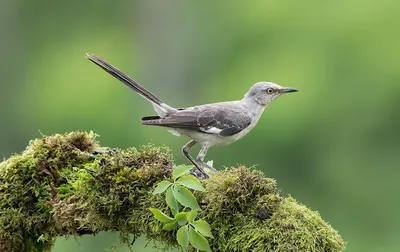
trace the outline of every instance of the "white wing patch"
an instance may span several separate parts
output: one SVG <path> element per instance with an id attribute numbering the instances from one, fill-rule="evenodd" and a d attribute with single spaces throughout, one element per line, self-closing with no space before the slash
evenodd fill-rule
<path id="1" fill-rule="evenodd" d="M 213 134 L 219 135 L 218 134 L 223 130 L 216 127 L 201 127 L 200 130 L 206 133 Z"/>

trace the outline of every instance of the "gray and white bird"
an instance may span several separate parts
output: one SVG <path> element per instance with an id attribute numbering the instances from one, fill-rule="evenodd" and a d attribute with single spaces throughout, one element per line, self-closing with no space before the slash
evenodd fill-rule
<path id="1" fill-rule="evenodd" d="M 203 166 L 215 171 L 215 169 L 207 165 L 204 161 L 205 156 L 210 146 L 225 145 L 235 142 L 247 134 L 254 128 L 261 116 L 265 108 L 274 100 L 283 94 L 298 91 L 297 89 L 293 88 L 282 87 L 272 82 L 258 82 L 254 84 L 241 100 L 215 103 L 196 106 L 185 108 L 173 108 L 165 103 L 134 80 L 104 60 L 93 54 L 88 54 L 85 56 L 91 61 L 116 78 L 150 102 L 158 115 L 156 116 L 147 116 L 142 118 L 141 123 L 145 125 L 159 126 L 166 127 L 172 133 L 177 136 L 184 135 L 188 136 L 191 140 L 183 146 L 182 151 L 185 157 L 207 177 L 208 177 L 203 168 Z M 198 142 L 202 147 L 196 159 L 189 155 L 189 150 Z"/>

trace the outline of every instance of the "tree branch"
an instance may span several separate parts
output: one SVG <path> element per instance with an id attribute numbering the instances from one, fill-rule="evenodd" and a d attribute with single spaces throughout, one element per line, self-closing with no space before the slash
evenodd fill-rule
<path id="1" fill-rule="evenodd" d="M 142 235 L 161 242 L 166 247 L 177 246 L 175 231 L 162 230 L 163 224 L 155 219 L 148 208 L 153 207 L 169 214 L 169 209 L 162 195 L 153 195 L 152 192 L 159 181 L 170 178 L 173 165 L 172 158 L 167 149 L 150 145 L 96 155 L 91 154 L 101 148 L 95 139 L 95 133 L 73 132 L 67 134 L 50 136 L 32 141 L 24 152 L 15 155 L 0 163 L 0 251 L 50 251 L 57 236 L 93 234 L 103 231 L 119 231 L 124 235 Z M 261 172 L 240 166 L 223 171 L 202 182 L 207 191 L 206 193 L 194 192 L 200 206 L 199 217 L 210 223 L 214 239 L 209 239 L 211 247 L 214 251 L 342 251 L 345 245 L 338 233 L 315 212 L 300 204 L 290 197 L 284 197 L 278 189 L 275 180 L 265 177 Z"/>

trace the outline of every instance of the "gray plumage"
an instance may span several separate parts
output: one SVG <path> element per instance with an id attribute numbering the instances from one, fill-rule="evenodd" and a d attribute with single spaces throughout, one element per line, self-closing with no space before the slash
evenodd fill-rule
<path id="1" fill-rule="evenodd" d="M 204 166 L 214 170 L 203 161 L 209 147 L 217 145 L 223 145 L 231 143 L 241 138 L 249 132 L 257 123 L 267 105 L 281 95 L 290 92 L 296 92 L 298 89 L 290 88 L 284 88 L 274 83 L 268 82 L 258 82 L 251 87 L 242 100 L 201 105 L 187 108 L 176 109 L 166 104 L 153 94 L 139 84 L 134 80 L 113 66 L 102 59 L 92 54 L 86 54 L 87 58 L 148 100 L 153 106 L 159 116 L 147 116 L 142 118 L 142 124 L 146 125 L 159 126 L 168 128 L 170 132 L 176 135 L 185 135 L 192 139 L 183 148 L 183 153 L 205 176 L 209 176 L 203 171 Z M 196 143 L 200 143 L 202 147 L 196 161 L 187 153 Z"/>
<path id="2" fill-rule="evenodd" d="M 201 132 L 208 134 L 217 134 L 210 129 L 216 129 L 219 136 L 230 136 L 238 133 L 247 127 L 251 124 L 251 118 L 241 106 L 232 106 L 232 102 L 224 102 L 220 103 L 203 105 L 182 109 L 172 113 L 164 118 L 160 118 L 147 120 L 146 117 L 142 118 L 142 124 L 147 125 L 154 125 L 187 130 L 191 130 Z"/>

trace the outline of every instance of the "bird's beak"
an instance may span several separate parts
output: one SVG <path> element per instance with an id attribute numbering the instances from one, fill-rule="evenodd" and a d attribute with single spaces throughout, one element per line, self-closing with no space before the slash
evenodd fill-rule
<path id="1" fill-rule="evenodd" d="M 285 93 L 296 92 L 299 90 L 295 88 L 283 88 L 282 90 L 281 88 L 281 93 Z"/>

